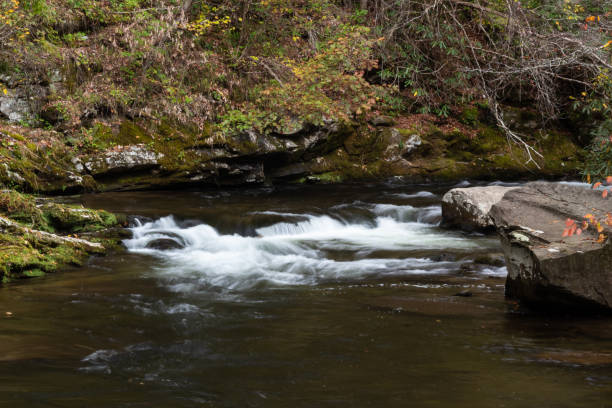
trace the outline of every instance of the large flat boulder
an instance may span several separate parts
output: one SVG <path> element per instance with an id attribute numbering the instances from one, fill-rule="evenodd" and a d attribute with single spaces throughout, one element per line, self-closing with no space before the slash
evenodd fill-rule
<path id="1" fill-rule="evenodd" d="M 517 187 L 489 186 L 484 187 L 456 188 L 449 191 L 443 196 L 442 203 L 442 227 L 457 227 L 469 231 L 493 229 L 494 225 L 489 213 L 493 205 L 500 201 L 507 192 Z"/>
<path id="2" fill-rule="evenodd" d="M 584 232 L 563 238 L 566 218 L 572 219 L 582 223 L 585 215 L 592 214 L 596 219 L 605 220 L 608 213 L 612 211 L 612 200 L 602 198 L 601 193 L 581 186 L 539 182 L 528 184 L 521 188 L 507 192 L 500 201 L 492 207 L 490 214 L 500 235 L 508 270 L 506 285 L 506 295 L 534 305 L 553 309 L 562 307 L 574 310 L 583 309 L 598 309 L 612 311 L 612 245 L 609 238 L 612 229 L 603 223 L 605 240 L 598 242 L 599 234 L 594 226 L 590 226 Z"/>
<path id="3" fill-rule="evenodd" d="M 78 159 L 74 161 L 75 167 L 77 171 L 82 172 L 86 171 L 91 175 L 96 176 L 120 173 L 128 173 L 151 169 L 159 166 L 159 161 L 164 155 L 153 151 L 143 144 L 138 145 L 118 146 L 82 160 Z"/>

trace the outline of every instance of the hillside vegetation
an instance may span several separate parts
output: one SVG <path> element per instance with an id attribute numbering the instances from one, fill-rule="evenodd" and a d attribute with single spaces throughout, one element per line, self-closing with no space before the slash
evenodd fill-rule
<path id="1" fill-rule="evenodd" d="M 512 142 L 515 167 L 547 167 L 547 149 L 556 149 L 560 133 L 574 144 L 552 160 L 558 176 L 569 161 L 574 169 L 583 161 L 576 146 L 592 146 L 584 170 L 595 177 L 610 174 L 612 128 L 611 3 L 605 0 L 486 0 L 393 1 L 389 0 L 243 0 L 239 1 L 47 0 L 0 0 L 0 89 L 5 105 L 28 104 L 12 117 L 5 113 L 3 132 L 4 163 L 14 163 L 15 151 L 22 157 L 34 154 L 32 166 L 18 164 L 37 176 L 46 170 L 36 168 L 44 157 L 96 151 L 141 141 L 174 162 L 189 159 L 188 146 L 229 146 L 242 153 L 246 146 L 236 147 L 236 136 L 248 132 L 285 135 L 304 130 L 304 124 L 320 128 L 336 122 L 358 127 L 362 135 L 387 119 L 423 136 L 441 131 L 448 143 L 435 160 L 466 151 L 472 155 L 454 159 L 473 164 L 478 157 L 507 149 L 505 140 Z M 361 151 L 359 167 L 376 162 Z M 12 173 L 19 166 L 8 164 Z"/>

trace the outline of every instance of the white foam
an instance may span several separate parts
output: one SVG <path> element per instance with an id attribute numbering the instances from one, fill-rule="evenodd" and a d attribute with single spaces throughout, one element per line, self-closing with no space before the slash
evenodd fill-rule
<path id="1" fill-rule="evenodd" d="M 426 218 L 439 213 L 439 207 L 416 208 L 407 206 L 374 205 L 371 210 L 378 215 L 372 224 L 345 223 L 328 216 L 302 215 L 307 221 L 283 222 L 257 229 L 255 237 L 219 234 L 213 227 L 203 224 L 182 229 L 172 217 L 167 217 L 132 228 L 133 238 L 123 241 L 129 251 L 155 256 L 163 260 L 155 273 L 172 291 L 191 292 L 199 288 L 212 286 L 235 290 L 249 289 L 262 284 L 285 285 L 311 285 L 326 280 L 359 278 L 370 275 L 443 273 L 458 267 L 452 263 L 419 258 L 391 259 L 371 259 L 361 255 L 379 251 L 445 250 L 449 249 L 469 251 L 491 244 L 491 240 L 478 240 L 438 230 L 434 225 L 416 221 L 419 217 Z M 160 239 L 171 239 L 181 244 L 180 248 L 164 250 L 149 248 L 150 244 Z M 328 258 L 328 251 L 341 251 L 349 260 L 336 260 Z"/>
<path id="2" fill-rule="evenodd" d="M 423 198 L 432 198 L 437 197 L 435 194 L 427 191 L 420 191 L 418 192 L 409 194 L 407 193 L 399 193 L 391 194 L 391 196 L 404 199 Z"/>
<path id="3" fill-rule="evenodd" d="M 501 277 L 505 278 L 507 275 L 507 269 L 505 266 L 501 267 L 491 267 L 493 266 L 482 269 L 479 273 L 486 276 Z"/>

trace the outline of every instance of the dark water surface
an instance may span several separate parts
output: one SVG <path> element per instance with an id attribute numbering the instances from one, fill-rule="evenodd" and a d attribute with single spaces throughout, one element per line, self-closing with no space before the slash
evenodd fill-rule
<path id="1" fill-rule="evenodd" d="M 520 312 L 503 297 L 504 268 L 473 262 L 484 257 L 499 258 L 497 239 L 438 229 L 440 196 L 448 187 L 421 188 L 396 185 L 356 186 L 326 186 L 238 191 L 111 193 L 79 198 L 85 205 L 141 216 L 142 222 L 134 228 L 134 238 L 125 242 L 128 251 L 90 260 L 87 266 L 0 289 L 0 407 L 570 407 L 612 407 L 612 319 L 552 317 Z M 472 297 L 452 296 L 468 289 Z"/>

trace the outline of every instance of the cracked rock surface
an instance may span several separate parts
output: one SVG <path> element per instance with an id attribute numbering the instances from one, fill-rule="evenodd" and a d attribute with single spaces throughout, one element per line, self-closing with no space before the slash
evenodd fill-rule
<path id="1" fill-rule="evenodd" d="M 562 238 L 566 218 L 582 222 L 587 213 L 602 221 L 612 209 L 612 200 L 602 198 L 600 191 L 594 191 L 582 186 L 538 182 L 507 192 L 499 203 L 492 207 L 490 214 L 500 235 L 508 270 L 506 285 L 506 295 L 547 309 L 566 308 L 571 310 L 586 309 L 596 309 L 612 311 L 612 245 L 610 241 L 611 228 L 603 224 L 606 238 L 601 244 L 597 242 L 599 234 L 592 225 L 581 234 Z"/>

